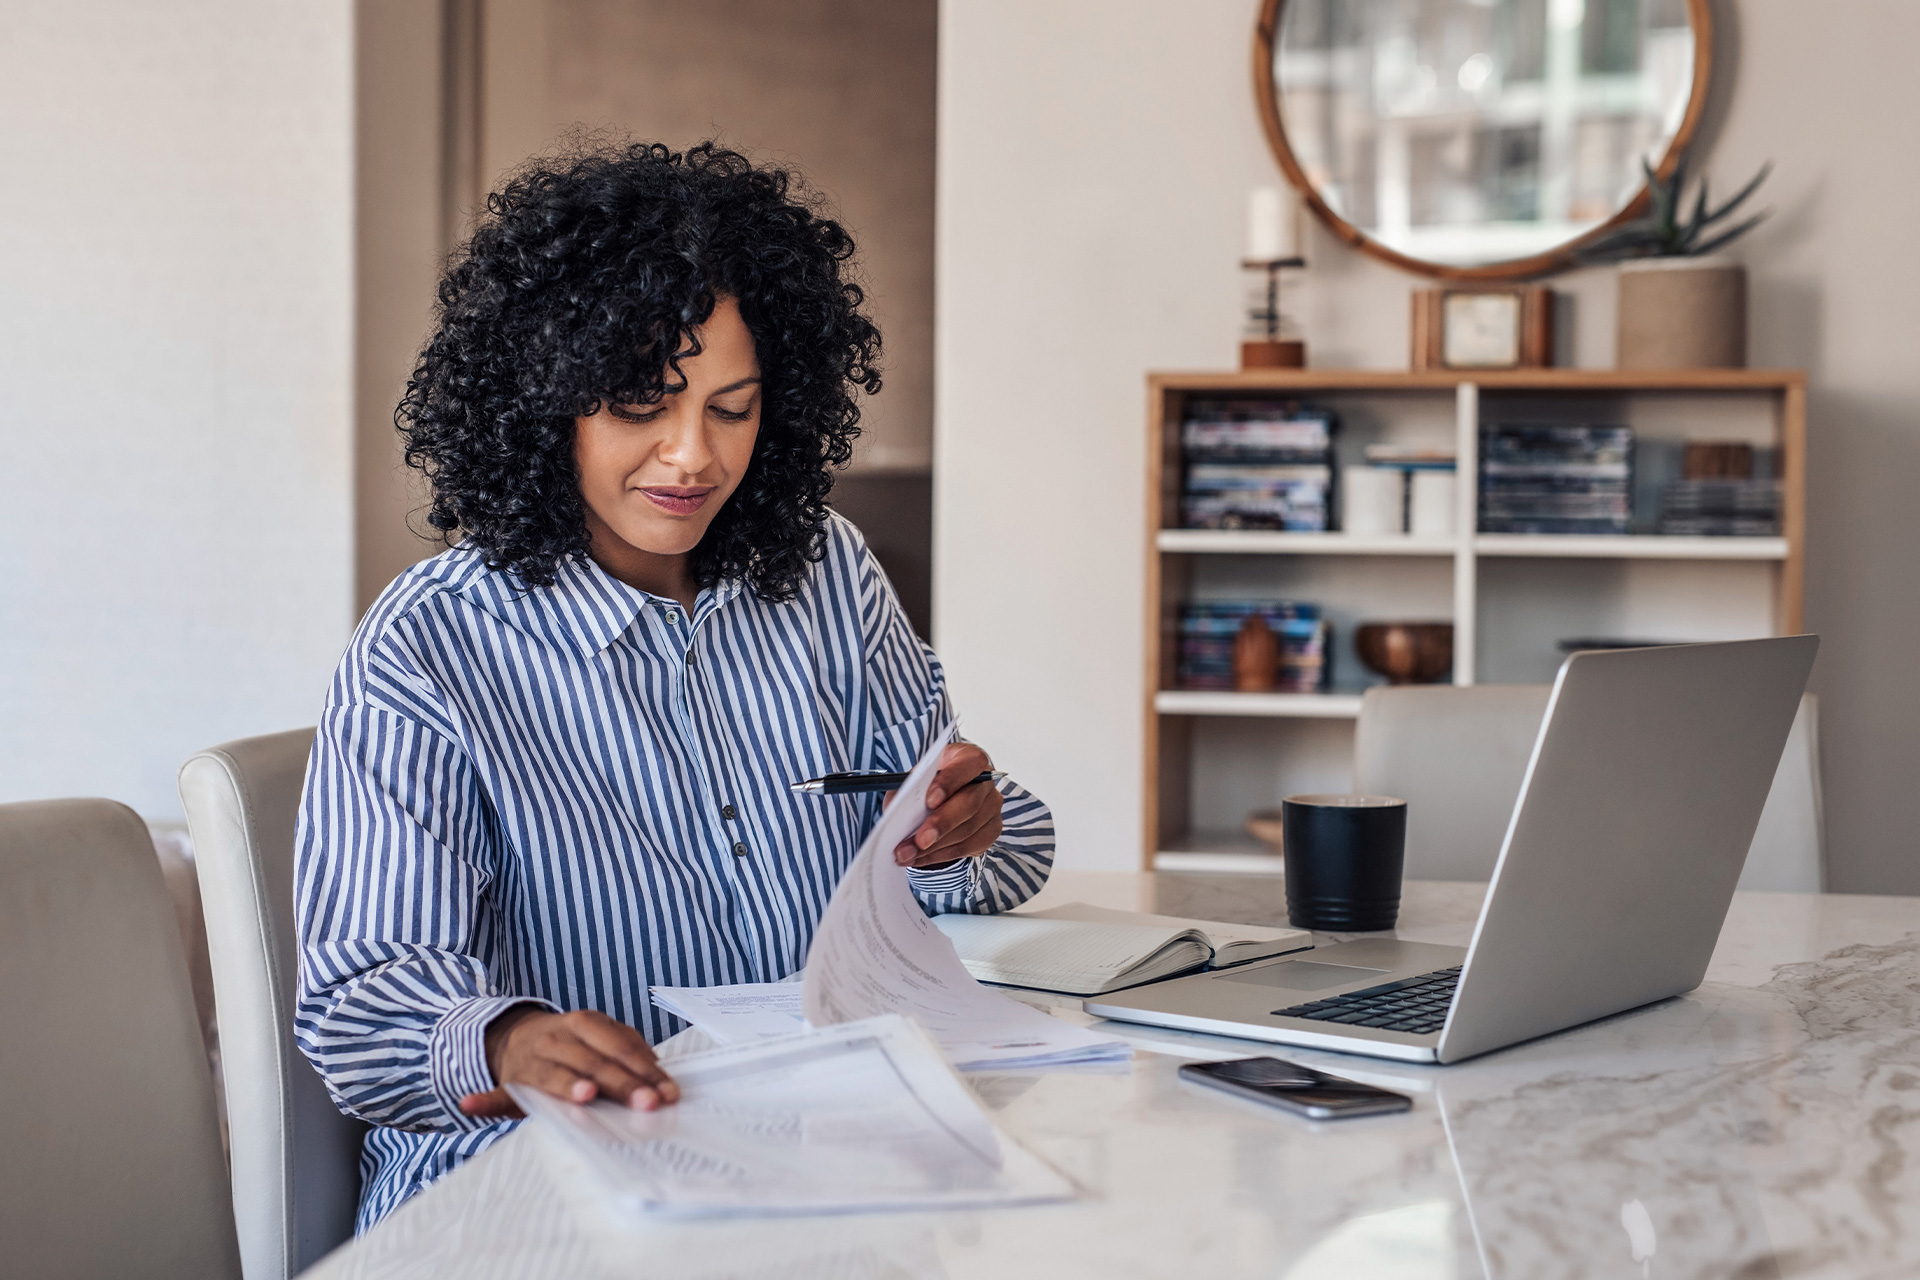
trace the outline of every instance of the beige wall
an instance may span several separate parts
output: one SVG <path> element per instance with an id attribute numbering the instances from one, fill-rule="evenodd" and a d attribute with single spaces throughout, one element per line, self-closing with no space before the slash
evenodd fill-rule
<path id="1" fill-rule="evenodd" d="M 481 0 L 481 170 L 488 184 L 574 127 L 603 128 L 680 148 L 710 138 L 798 169 L 831 201 L 859 244 L 864 280 L 886 340 L 885 390 L 868 405 L 856 469 L 922 471 L 931 463 L 934 21 L 932 0 L 714 0 L 692 5 L 668 0 Z"/>
<path id="2" fill-rule="evenodd" d="M 352 20 L 347 0 L 267 6 L 248 0 L 183 0 L 162 4 L 11 0 L 0 39 L 0 482 L 0 801 L 63 795 L 108 795 L 160 819 L 180 813 L 173 775 L 188 753 L 225 740 L 312 723 L 353 620 L 351 572 L 352 222 Z"/>
<path id="3" fill-rule="evenodd" d="M 1130 868 L 1138 857 L 1143 372 L 1153 368 L 1227 368 L 1235 359 L 1245 192 L 1279 177 L 1258 129 L 1248 78 L 1253 0 L 974 0 L 942 7 L 936 436 L 936 642 L 953 675 L 970 732 L 1056 806 L 1065 864 Z M 1920 753 L 1920 670 L 1907 657 L 1920 617 L 1908 563 L 1920 526 L 1920 362 L 1911 357 L 1913 299 L 1920 296 L 1920 249 L 1905 227 L 1920 185 L 1898 142 L 1920 131 L 1907 54 L 1920 36 L 1920 8 L 1900 0 L 1856 0 L 1837 21 L 1832 8 L 1780 0 L 1718 5 L 1722 69 L 1706 161 L 1722 192 L 1772 157 L 1774 219 L 1736 248 L 1752 271 L 1754 363 L 1805 366 L 1812 372 L 1808 618 L 1826 639 L 1813 684 L 1823 696 L 1828 836 L 1835 889 L 1920 892 L 1920 843 L 1909 820 L 1906 779 Z M 1313 228 L 1299 309 L 1316 365 L 1405 367 L 1408 289 L 1422 283 L 1346 250 Z M 1553 282 L 1575 298 L 1575 364 L 1612 363 L 1612 273 L 1591 270 Z"/>
<path id="4" fill-rule="evenodd" d="M 363 611 L 404 568 L 442 548 L 424 518 L 427 497 L 420 475 L 404 466 L 393 414 L 430 324 L 432 303 L 444 251 L 443 170 L 445 163 L 443 49 L 446 33 L 442 0 L 355 0 L 355 144 L 354 297 L 355 301 L 354 572 L 356 611 Z"/>

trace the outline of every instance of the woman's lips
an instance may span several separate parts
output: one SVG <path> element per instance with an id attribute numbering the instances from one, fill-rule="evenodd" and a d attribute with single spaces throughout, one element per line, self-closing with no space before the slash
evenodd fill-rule
<path id="1" fill-rule="evenodd" d="M 689 515 L 699 511 L 714 490 L 711 486 L 703 487 L 649 486 L 640 488 L 640 492 L 661 509 L 674 515 Z"/>

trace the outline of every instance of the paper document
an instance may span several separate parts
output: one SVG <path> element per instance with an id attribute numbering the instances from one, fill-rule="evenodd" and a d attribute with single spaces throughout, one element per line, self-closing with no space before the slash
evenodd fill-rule
<path id="1" fill-rule="evenodd" d="M 951 945 L 914 899 L 905 870 L 894 862 L 893 852 L 926 818 L 925 796 L 949 736 L 940 732 L 886 808 L 834 892 L 813 940 L 798 995 L 799 1013 L 810 1026 L 823 1027 L 889 1013 L 909 1014 L 921 1023 L 960 1070 L 1019 1069 L 1126 1059 L 1132 1051 L 1124 1042 L 1063 1021 L 981 986 L 967 971 Z M 706 988 L 655 988 L 655 1002 L 700 1026 L 716 1039 L 731 1043 L 783 1029 L 779 1016 L 793 1012 L 793 983 Z"/>
<path id="2" fill-rule="evenodd" d="M 689 1217 L 995 1207 L 1072 1199 L 1073 1184 L 997 1130 L 924 1033 L 904 1017 L 885 1016 L 694 1055 L 675 1064 L 682 1100 L 653 1112 L 638 1111 L 603 1100 L 579 1106 L 523 1086 L 508 1086 L 515 1100 L 544 1133 L 594 1170 L 622 1205 L 650 1214 Z"/>

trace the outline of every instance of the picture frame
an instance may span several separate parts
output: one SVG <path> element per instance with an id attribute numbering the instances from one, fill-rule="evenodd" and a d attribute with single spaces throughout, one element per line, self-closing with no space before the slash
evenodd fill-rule
<path id="1" fill-rule="evenodd" d="M 1552 291 L 1542 286 L 1471 286 L 1414 291 L 1411 296 L 1411 343 L 1410 366 L 1413 370 L 1546 368 L 1553 363 Z"/>

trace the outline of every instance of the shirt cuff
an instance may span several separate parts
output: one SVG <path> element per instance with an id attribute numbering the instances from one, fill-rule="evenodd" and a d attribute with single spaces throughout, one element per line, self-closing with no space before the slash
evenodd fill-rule
<path id="1" fill-rule="evenodd" d="M 461 1099 L 470 1094 L 489 1091 L 496 1086 L 486 1058 L 485 1031 L 492 1021 L 512 1006 L 531 1004 L 558 1013 L 557 1007 L 544 1000 L 520 996 L 496 996 L 469 999 L 453 1006 L 435 1025 L 428 1044 L 428 1063 L 431 1088 L 447 1114 L 461 1127 L 476 1128 L 494 1121 L 465 1115 L 458 1106 Z"/>
<path id="2" fill-rule="evenodd" d="M 963 858 L 946 867 L 934 869 L 911 867 L 907 869 L 909 886 L 918 897 L 934 908 L 934 913 L 964 910 L 972 895 L 976 858 Z"/>

